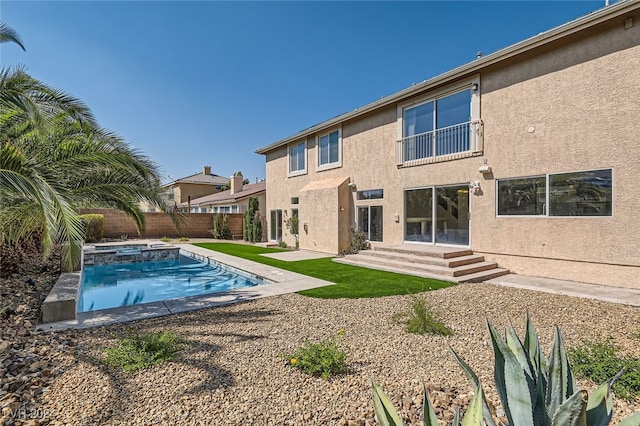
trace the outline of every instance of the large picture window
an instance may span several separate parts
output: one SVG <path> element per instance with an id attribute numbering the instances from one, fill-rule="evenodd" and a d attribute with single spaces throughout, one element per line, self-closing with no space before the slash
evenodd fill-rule
<path id="1" fill-rule="evenodd" d="M 306 171 L 306 142 L 302 142 L 300 143 L 289 147 L 289 174 L 300 174 Z"/>
<path id="2" fill-rule="evenodd" d="M 500 180 L 498 182 L 498 215 L 544 215 L 546 203 L 546 177 L 536 177 Z"/>
<path id="3" fill-rule="evenodd" d="M 332 132 L 319 137 L 318 158 L 318 164 L 320 167 L 325 166 L 332 166 L 340 164 L 340 130 L 336 130 Z"/>
<path id="4" fill-rule="evenodd" d="M 612 169 L 549 175 L 549 214 L 553 216 L 612 216 Z"/>
<path id="5" fill-rule="evenodd" d="M 550 174 L 545 176 L 498 180 L 497 187 L 497 212 L 498 216 L 523 215 L 554 216 L 612 216 L 612 169 Z"/>

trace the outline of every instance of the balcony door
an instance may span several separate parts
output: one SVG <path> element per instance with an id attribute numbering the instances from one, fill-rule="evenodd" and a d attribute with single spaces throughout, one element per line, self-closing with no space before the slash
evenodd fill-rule
<path id="1" fill-rule="evenodd" d="M 405 241 L 449 245 L 469 245 L 469 190 L 467 185 L 457 185 L 453 186 L 431 187 L 405 190 Z"/>

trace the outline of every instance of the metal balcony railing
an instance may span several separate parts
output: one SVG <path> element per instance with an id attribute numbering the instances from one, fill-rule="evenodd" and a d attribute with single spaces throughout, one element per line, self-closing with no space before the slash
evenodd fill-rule
<path id="1" fill-rule="evenodd" d="M 407 166 L 449 159 L 457 154 L 477 152 L 482 150 L 482 123 L 479 121 L 471 121 L 462 123 L 411 136 L 405 137 L 397 142 L 396 156 L 397 164 Z"/>

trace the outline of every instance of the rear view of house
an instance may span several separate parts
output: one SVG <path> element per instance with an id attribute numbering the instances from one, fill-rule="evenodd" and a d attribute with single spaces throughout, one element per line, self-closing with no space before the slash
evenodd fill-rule
<path id="1" fill-rule="evenodd" d="M 517 273 L 640 288 L 640 232 L 638 186 L 640 176 L 640 1 L 620 2 L 506 48 L 257 150 L 266 157 L 268 237 L 273 240 L 294 240 L 282 226 L 287 217 L 297 213 L 300 223 L 299 245 L 304 249 L 338 253 L 350 242 L 349 227 L 359 226 L 374 246 L 409 244 L 467 248 Z"/>

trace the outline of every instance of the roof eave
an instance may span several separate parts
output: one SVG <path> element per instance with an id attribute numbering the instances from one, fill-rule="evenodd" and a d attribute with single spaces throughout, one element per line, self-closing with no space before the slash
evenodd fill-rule
<path id="1" fill-rule="evenodd" d="M 593 12 L 562 25 L 541 33 L 441 74 L 376 101 L 306 129 L 291 136 L 256 150 L 255 153 L 264 155 L 273 150 L 320 131 L 356 117 L 366 114 L 379 108 L 393 104 L 415 94 L 480 71 L 482 69 L 502 61 L 506 60 L 562 38 L 622 15 L 636 8 L 640 0 L 623 0 Z"/>

